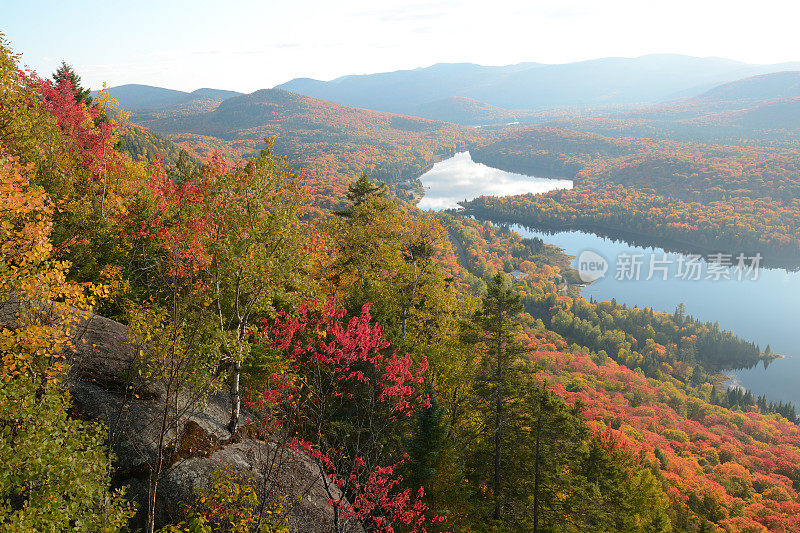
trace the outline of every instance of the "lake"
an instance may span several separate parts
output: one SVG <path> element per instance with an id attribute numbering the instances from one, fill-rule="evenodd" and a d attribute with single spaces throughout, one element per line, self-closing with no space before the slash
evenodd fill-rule
<path id="1" fill-rule="evenodd" d="M 572 181 L 564 179 L 549 179 L 508 172 L 487 166 L 473 161 L 469 152 L 459 152 L 452 157 L 437 163 L 427 172 L 419 178 L 425 188 L 425 195 L 416 206 L 422 210 L 438 210 L 458 208 L 458 201 L 469 200 L 482 195 L 503 196 L 531 193 L 543 193 L 551 190 L 572 188 Z"/>
<path id="2" fill-rule="evenodd" d="M 773 351 L 787 357 L 771 362 L 766 369 L 761 365 L 754 368 L 725 372 L 732 377 L 731 384 L 740 385 L 757 394 L 764 394 L 771 400 L 791 401 L 800 407 L 800 282 L 800 273 L 774 268 L 762 268 L 737 271 L 735 258 L 730 260 L 735 266 L 728 266 L 702 258 L 698 259 L 682 254 L 665 252 L 662 248 L 637 246 L 586 232 L 542 232 L 515 225 L 511 228 L 526 237 L 536 237 L 562 248 L 569 254 L 575 256 L 572 267 L 579 268 L 579 256 L 585 251 L 594 252 L 607 262 L 607 273 L 581 290 L 584 297 L 605 300 L 615 298 L 617 302 L 671 312 L 681 303 L 685 304 L 687 313 L 705 321 L 718 322 L 722 328 L 731 330 L 741 337 L 759 344 L 763 350 L 768 343 Z M 696 268 L 688 276 L 690 262 Z M 639 276 L 634 275 L 638 264 Z"/>
<path id="3" fill-rule="evenodd" d="M 615 299 L 619 303 L 670 312 L 683 302 L 689 314 L 704 321 L 718 322 L 722 328 L 731 330 L 741 337 L 757 343 L 764 349 L 768 343 L 773 351 L 787 357 L 771 362 L 766 369 L 761 365 L 754 368 L 726 372 L 732 377 L 730 384 L 739 385 L 775 401 L 791 401 L 800 408 L 800 272 L 790 272 L 777 268 L 760 268 L 750 272 L 677 253 L 667 253 L 662 248 L 641 246 L 580 231 L 546 232 L 511 226 L 524 237 L 536 237 L 560 247 L 574 257 L 573 266 L 578 267 L 578 256 L 585 251 L 594 252 L 583 256 L 606 261 L 606 274 L 582 289 L 583 296 L 597 300 Z M 473 162 L 468 151 L 436 164 L 421 179 L 427 193 L 417 206 L 423 209 L 438 210 L 457 207 L 457 202 L 483 195 L 502 196 L 532 192 L 539 193 L 571 187 L 571 180 L 555 180 L 514 174 Z M 699 271 L 700 280 L 686 274 L 690 264 Z M 633 274 L 638 262 L 640 273 L 637 280 Z"/>

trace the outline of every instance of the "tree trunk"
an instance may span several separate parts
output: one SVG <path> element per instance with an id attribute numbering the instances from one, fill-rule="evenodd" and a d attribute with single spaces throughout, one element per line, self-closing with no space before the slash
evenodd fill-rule
<path id="1" fill-rule="evenodd" d="M 158 481 L 163 465 L 163 454 L 165 437 L 167 432 L 169 403 L 169 394 L 167 394 L 165 401 L 157 449 L 157 456 L 155 465 L 151 471 L 148 499 L 147 533 L 154 533 L 155 508 Z M 169 388 L 166 392 L 169 393 Z"/>
<path id="2" fill-rule="evenodd" d="M 236 433 L 238 429 L 241 405 L 240 390 L 241 361 L 236 360 L 233 365 L 233 371 L 230 389 L 231 403 L 231 417 L 228 426 L 229 431 L 232 435 Z"/>
<path id="3" fill-rule="evenodd" d="M 535 450 L 534 486 L 533 530 L 533 533 L 537 533 L 538 529 L 539 513 L 539 493 L 540 471 L 540 444 L 541 422 L 542 413 L 540 412 L 537 418 L 537 424 Z"/>
<path id="4" fill-rule="evenodd" d="M 148 512 L 147 533 L 153 533 L 154 531 L 155 510 L 156 500 L 156 495 L 158 483 L 158 479 L 162 465 L 163 459 L 163 453 L 160 447 L 158 451 L 158 456 L 155 467 L 151 473 L 150 484 L 148 498 Z"/>
<path id="5" fill-rule="evenodd" d="M 495 429 L 494 478 L 494 519 L 498 522 L 501 518 L 501 456 L 503 417 L 503 378 L 502 351 L 503 347 L 502 336 L 502 325 L 503 317 L 501 313 L 500 318 L 500 328 L 497 341 L 497 354 L 495 408 L 496 412 Z"/>
<path id="6" fill-rule="evenodd" d="M 409 314 L 409 306 L 403 301 L 402 308 L 402 337 L 404 342 L 406 340 L 407 332 L 407 321 Z"/>
<path id="7" fill-rule="evenodd" d="M 499 521 L 501 517 L 500 492 L 501 474 L 501 463 L 500 459 L 501 453 L 501 429 L 500 418 L 501 404 L 499 394 L 496 402 L 497 420 L 495 431 L 495 443 L 494 466 L 494 519 Z"/>

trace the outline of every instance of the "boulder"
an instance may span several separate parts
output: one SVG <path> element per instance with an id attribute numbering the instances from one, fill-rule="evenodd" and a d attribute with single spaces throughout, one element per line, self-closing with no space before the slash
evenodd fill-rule
<path id="1" fill-rule="evenodd" d="M 181 414 L 167 434 L 168 445 L 157 495 L 157 526 L 178 522 L 185 518 L 187 507 L 193 503 L 198 490 L 211 485 L 215 471 L 222 469 L 254 486 L 259 498 L 259 506 L 279 504 L 291 530 L 299 532 L 364 531 L 358 522 L 335 525 L 333 511 L 328 501 L 341 497 L 335 487 L 326 489 L 323 477 L 316 463 L 306 455 L 266 440 L 231 435 L 226 427 L 231 407 L 230 397 L 224 392 L 216 392 L 199 404 L 188 398 L 178 398 L 176 406 Z M 108 427 L 109 447 L 114 456 L 113 485 L 127 488 L 126 495 L 137 504 L 138 512 L 131 525 L 134 530 L 144 524 L 150 468 L 155 462 L 164 395 L 158 389 L 137 379 L 137 351 L 127 341 L 127 328 L 122 324 L 93 314 L 79 313 L 69 357 L 70 367 L 67 382 L 73 405 L 72 416 L 101 421 Z M 0 303 L 0 325 L 14 327 L 19 302 Z M 246 426 L 251 417 L 244 411 L 241 422 Z"/>

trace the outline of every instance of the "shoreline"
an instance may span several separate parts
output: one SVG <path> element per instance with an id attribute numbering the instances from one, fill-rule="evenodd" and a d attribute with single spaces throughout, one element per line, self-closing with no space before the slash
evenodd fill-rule
<path id="1" fill-rule="evenodd" d="M 490 217 L 472 213 L 467 216 L 500 224 L 516 224 L 527 229 L 546 233 L 571 232 L 580 232 L 591 233 L 597 236 L 621 241 L 634 246 L 640 246 L 646 248 L 660 248 L 667 252 L 685 254 L 730 253 L 723 249 L 700 245 L 678 239 L 653 236 L 645 233 L 593 224 L 551 224 L 543 223 L 529 224 L 512 217 Z M 762 268 L 782 269 L 791 272 L 800 271 L 800 257 L 794 256 L 783 256 L 745 248 L 737 250 L 732 254 L 744 253 L 749 256 L 760 253 L 762 258 L 761 263 Z M 463 206 L 459 211 L 467 214 Z"/>

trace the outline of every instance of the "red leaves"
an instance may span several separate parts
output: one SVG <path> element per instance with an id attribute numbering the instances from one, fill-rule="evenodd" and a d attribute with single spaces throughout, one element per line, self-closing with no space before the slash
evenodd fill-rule
<path id="1" fill-rule="evenodd" d="M 162 165 L 156 164 L 151 166 L 152 181 L 148 183 L 148 187 L 155 200 L 155 213 L 150 219 L 143 222 L 140 231 L 134 234 L 134 238 L 146 238 L 157 241 L 162 249 L 166 252 L 167 262 L 165 272 L 169 277 L 187 278 L 199 272 L 208 266 L 210 259 L 207 249 L 208 227 L 210 215 L 206 207 L 204 193 L 194 182 L 176 183 L 166 176 Z"/>
<path id="2" fill-rule="evenodd" d="M 31 87 L 42 96 L 41 104 L 44 109 L 53 116 L 64 133 L 73 139 L 83 158 L 83 162 L 95 178 L 99 178 L 113 155 L 113 146 L 116 142 L 116 134 L 119 127 L 117 123 L 109 120 L 98 120 L 102 111 L 97 107 L 88 107 L 82 102 L 76 101 L 74 89 L 68 79 L 64 78 L 55 83 L 50 80 L 43 80 L 34 73 L 23 76 Z"/>
<path id="3" fill-rule="evenodd" d="M 710 413 L 696 419 L 690 419 L 677 411 L 698 400 L 673 387 L 671 382 L 649 380 L 640 374 L 609 360 L 599 366 L 586 355 L 541 351 L 534 354 L 542 368 L 540 375 L 552 390 L 572 404 L 580 402 L 584 416 L 606 448 L 626 450 L 635 455 L 649 457 L 648 461 L 659 468 L 670 485 L 666 492 L 678 510 L 702 502 L 720 512 L 740 506 L 746 519 L 721 516 L 714 520 L 722 527 L 745 525 L 760 524 L 775 531 L 796 531 L 800 525 L 798 494 L 792 484 L 800 472 L 800 429 L 795 425 L 761 413 L 735 411 L 699 402 Z M 567 383 L 581 385 L 573 393 L 564 388 Z"/>
<path id="4" fill-rule="evenodd" d="M 427 369 L 427 362 L 424 358 L 416 368 L 409 354 L 400 357 L 389 341 L 383 337 L 381 325 L 371 323 L 370 305 L 365 303 L 360 314 L 350 319 L 345 328 L 341 323 L 346 311 L 337 307 L 334 299 L 329 299 L 320 313 L 311 311 L 307 301 L 298 308 L 298 316 L 293 317 L 283 311 L 278 315 L 269 331 L 273 347 L 285 350 L 291 364 L 296 367 L 308 364 L 323 365 L 334 375 L 331 393 L 352 395 L 339 386 L 345 383 L 373 384 L 379 391 L 378 401 L 391 403 L 396 414 L 410 416 L 413 411 L 412 400 L 416 390 L 415 385 L 422 383 L 424 373 Z M 418 405 L 424 405 L 427 398 L 417 398 Z M 392 348 L 391 354 L 386 354 Z"/>
<path id="5" fill-rule="evenodd" d="M 404 461 L 400 462 L 394 465 L 381 467 L 376 467 L 369 473 L 363 486 L 347 509 L 345 514 L 356 518 L 366 525 L 368 530 L 391 533 L 395 530 L 385 515 L 390 515 L 394 523 L 404 525 L 413 532 L 426 533 L 426 524 L 435 525 L 446 521 L 444 517 L 433 516 L 429 521 L 425 514 L 429 507 L 422 501 L 425 494 L 424 489 L 420 487 L 416 493 L 416 497 L 412 497 L 411 489 L 406 489 L 398 492 L 394 490 L 398 484 L 402 482 L 402 477 L 394 473 Z"/>
<path id="6" fill-rule="evenodd" d="M 423 501 L 424 488 L 399 490 L 403 479 L 398 470 L 408 457 L 403 457 L 388 465 L 380 463 L 386 452 L 363 445 L 374 436 L 393 431 L 392 426 L 411 415 L 418 406 L 429 407 L 430 399 L 417 394 L 417 385 L 422 383 L 428 363 L 424 360 L 416 366 L 408 354 L 399 355 L 396 348 L 384 338 L 381 326 L 372 322 L 369 304 L 365 305 L 359 314 L 345 321 L 346 312 L 330 298 L 321 309 L 316 309 L 311 302 L 302 303 L 294 317 L 283 311 L 262 333 L 262 340 L 272 348 L 282 351 L 288 364 L 288 372 L 271 375 L 261 396 L 246 404 L 261 422 L 262 432 L 275 440 L 275 429 L 283 429 L 288 448 L 303 452 L 320 466 L 326 483 L 339 489 L 341 496 L 332 498 L 330 503 L 343 519 L 352 518 L 359 520 L 368 531 L 393 532 L 401 524 L 404 531 L 423 533 L 445 522 L 445 518 L 427 515 L 428 507 Z M 337 426 L 327 434 L 325 428 L 333 412 L 347 412 L 348 435 L 334 435 Z"/>

